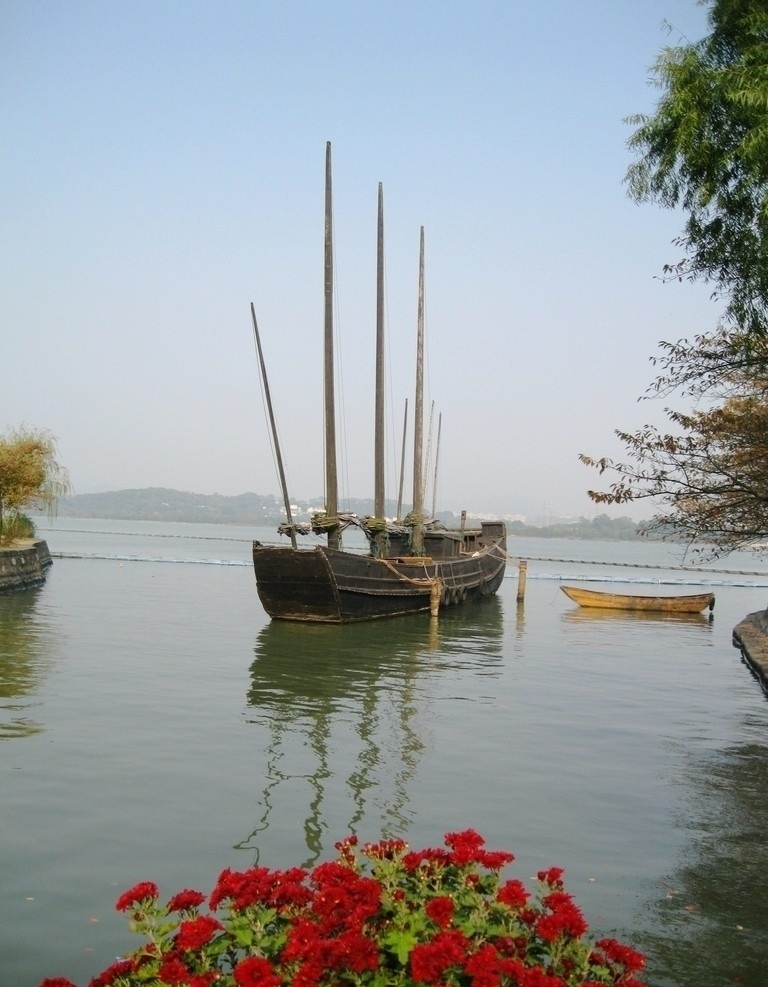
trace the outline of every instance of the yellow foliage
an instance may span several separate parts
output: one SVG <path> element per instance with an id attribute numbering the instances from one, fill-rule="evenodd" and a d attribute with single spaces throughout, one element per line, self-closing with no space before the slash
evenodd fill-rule
<path id="1" fill-rule="evenodd" d="M 18 429 L 11 429 L 0 435 L 0 543 L 9 538 L 18 526 L 7 522 L 17 518 L 23 508 L 44 508 L 50 516 L 54 516 L 58 499 L 70 492 L 69 474 L 56 460 L 56 446 L 54 437 L 47 431 L 22 427 Z"/>

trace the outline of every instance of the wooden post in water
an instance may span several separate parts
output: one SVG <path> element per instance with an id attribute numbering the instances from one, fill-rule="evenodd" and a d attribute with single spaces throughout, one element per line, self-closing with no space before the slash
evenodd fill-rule
<path id="1" fill-rule="evenodd" d="M 435 618 L 438 616 L 442 591 L 442 585 L 439 579 L 435 578 L 432 583 L 430 594 L 430 613 L 431 617 Z"/>
<path id="2" fill-rule="evenodd" d="M 527 560 L 519 560 L 518 565 L 518 580 L 517 595 L 516 599 L 518 603 L 523 603 L 525 596 L 526 583 L 527 575 Z"/>

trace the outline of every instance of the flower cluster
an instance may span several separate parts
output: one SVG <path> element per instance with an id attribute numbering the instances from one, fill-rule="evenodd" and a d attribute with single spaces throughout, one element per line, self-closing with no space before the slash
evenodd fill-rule
<path id="1" fill-rule="evenodd" d="M 502 880 L 500 870 L 514 859 L 512 853 L 486 850 L 484 838 L 472 829 L 446 835 L 443 848 L 412 851 L 403 840 L 391 839 L 361 846 L 353 835 L 336 845 L 340 857 L 311 869 L 223 871 L 208 900 L 208 910 L 200 912 L 206 897 L 199 891 L 183 890 L 162 905 L 154 882 L 141 882 L 120 896 L 116 908 L 130 914 L 133 928 L 146 937 L 144 945 L 91 980 L 89 987 L 421 987 L 644 987 L 635 975 L 645 966 L 641 953 L 612 939 L 588 940 L 586 920 L 563 884 L 561 868 L 539 872 L 537 889 L 531 894 L 518 879 Z M 39 987 L 76 987 L 64 978 L 45 979 Z"/>

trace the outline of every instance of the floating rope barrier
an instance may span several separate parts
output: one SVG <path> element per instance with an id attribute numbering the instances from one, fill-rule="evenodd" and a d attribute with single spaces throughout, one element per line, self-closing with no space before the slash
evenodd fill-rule
<path id="1" fill-rule="evenodd" d="M 171 539 L 213 541 L 229 541 L 250 544 L 253 539 L 239 537 L 211 535 L 200 535 L 181 533 L 129 532 L 125 531 L 105 531 L 89 529 L 55 528 L 43 528 L 37 527 L 37 531 L 55 534 L 60 532 L 103 535 L 125 537 L 160 538 Z"/>
<path id="2" fill-rule="evenodd" d="M 768 572 L 717 568 L 702 566 L 681 566 L 607 561 L 527 556 L 526 561 L 548 562 L 565 564 L 588 565 L 594 565 L 610 567 L 646 569 L 667 571 L 706 572 L 712 572 L 722 574 L 753 576 L 760 576 L 768 579 Z M 517 564 L 520 560 L 516 557 L 507 554 L 507 562 Z"/>
<path id="3" fill-rule="evenodd" d="M 156 556 L 146 556 L 115 554 L 60 552 L 50 552 L 51 558 L 62 559 L 101 560 L 128 562 L 146 562 L 157 563 L 190 564 L 249 567 L 253 564 L 248 560 L 231 560 L 187 558 L 176 558 Z"/>
<path id="4" fill-rule="evenodd" d="M 731 581 L 701 580 L 695 581 L 648 579 L 613 576 L 609 578 L 591 575 L 527 572 L 531 579 L 550 580 L 577 579 L 583 581 L 655 583 L 669 585 L 694 585 L 698 584 L 755 587 L 768 586 L 768 573 L 759 571 L 701 566 L 681 566 L 646 563 L 580 559 L 544 556 L 527 556 L 525 561 L 587 566 L 611 567 L 615 568 L 702 574 L 707 573 L 725 576 L 755 577 L 765 579 L 765 583 L 738 583 Z M 51 552 L 52 558 L 69 559 L 96 559 L 116 561 L 159 562 L 181 564 L 200 564 L 234 566 L 251 566 L 250 560 L 222 560 L 187 558 L 177 558 L 109 553 L 65 552 Z M 57 527 L 53 528 L 37 528 L 42 532 L 60 532 L 117 537 L 152 538 L 229 542 L 250 545 L 253 539 L 226 535 L 205 535 L 174 533 L 113 531 Z M 335 521 L 341 521 L 342 526 L 355 525 L 363 527 L 361 520 L 354 515 L 345 514 Z M 517 566 L 523 561 L 520 557 L 500 552 L 500 561 Z M 355 554 L 365 554 L 365 548 L 353 548 Z"/>

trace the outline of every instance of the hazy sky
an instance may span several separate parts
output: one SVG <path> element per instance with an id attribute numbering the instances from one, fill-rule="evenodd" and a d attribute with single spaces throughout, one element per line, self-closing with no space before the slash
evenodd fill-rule
<path id="1" fill-rule="evenodd" d="M 653 378 L 657 344 L 713 328 L 718 318 L 706 287 L 660 283 L 661 265 L 681 258 L 673 243 L 684 217 L 628 201 L 625 191 L 627 115 L 652 110 L 659 93 L 649 85 L 649 70 L 663 46 L 706 33 L 706 10 L 691 0 L 384 0 L 204 1 L 196 0 L 4 0 L 0 7 L 0 94 L 2 245 L 0 429 L 25 424 L 52 430 L 77 492 L 162 485 L 202 493 L 279 493 L 261 397 L 249 309 L 255 302 L 292 498 L 322 496 L 323 187 L 325 142 L 333 142 L 338 335 L 341 342 L 342 494 L 372 497 L 376 183 L 384 183 L 390 393 L 388 397 L 388 496 L 396 497 L 404 398 L 413 399 L 419 226 L 426 227 L 428 407 L 442 414 L 438 508 L 560 514 L 596 513 L 585 492 L 600 479 L 578 462 L 578 453 L 617 454 L 613 430 L 662 421 L 663 402 L 637 402 Z"/>

